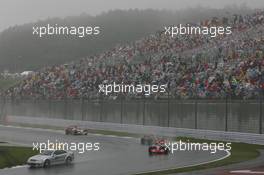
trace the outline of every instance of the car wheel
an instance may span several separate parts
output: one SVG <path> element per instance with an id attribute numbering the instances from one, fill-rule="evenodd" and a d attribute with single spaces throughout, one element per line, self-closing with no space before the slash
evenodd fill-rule
<path id="1" fill-rule="evenodd" d="M 148 145 L 152 145 L 152 140 L 148 140 Z"/>
<path id="2" fill-rule="evenodd" d="M 169 153 L 169 149 L 165 149 L 165 154 L 168 155 Z"/>
<path id="3" fill-rule="evenodd" d="M 67 157 L 66 161 L 66 165 L 68 165 L 72 163 L 72 158 L 71 157 Z"/>
<path id="4" fill-rule="evenodd" d="M 143 138 L 141 138 L 141 141 L 140 141 L 142 145 L 145 145 L 145 139 Z"/>
<path id="5" fill-rule="evenodd" d="M 50 161 L 48 160 L 47 159 L 44 163 L 43 167 L 46 168 L 50 167 Z"/>
<path id="6" fill-rule="evenodd" d="M 150 156 L 154 155 L 153 154 L 152 149 L 149 149 L 148 151 Z"/>

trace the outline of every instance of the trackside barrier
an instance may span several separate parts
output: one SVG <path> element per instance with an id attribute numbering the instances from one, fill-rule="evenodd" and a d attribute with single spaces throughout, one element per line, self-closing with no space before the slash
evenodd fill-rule
<path id="1" fill-rule="evenodd" d="M 208 130 L 236 132 L 251 133 L 263 134 L 264 130 L 263 126 L 264 122 L 263 117 L 263 110 L 264 106 L 262 98 L 256 99 L 247 99 L 243 100 L 239 99 L 232 99 L 228 97 L 224 99 L 197 99 L 199 98 L 185 100 L 183 99 L 175 99 L 171 98 L 155 100 L 151 99 L 137 99 L 125 100 L 121 99 L 111 100 L 104 99 L 94 100 L 85 99 L 77 100 L 70 99 L 58 100 L 29 100 L 24 99 L 16 100 L 5 100 L 0 98 L 0 108 L 6 115 L 51 118 L 70 120 L 79 120 L 96 122 L 115 123 L 119 124 L 140 125 L 167 127 Z"/>
<path id="2" fill-rule="evenodd" d="M 210 130 L 191 129 L 177 128 L 168 127 L 148 126 L 139 125 L 123 124 L 110 123 L 98 122 L 82 121 L 78 120 L 68 120 L 60 119 L 42 118 L 21 116 L 7 116 L 8 125 L 9 124 L 15 123 L 19 124 L 38 125 L 56 127 L 66 127 L 70 125 L 80 125 L 89 129 L 103 130 L 110 131 L 125 132 L 137 134 L 151 134 L 170 137 L 180 137 L 178 136 L 187 137 L 191 137 L 203 139 L 207 139 L 223 141 L 240 142 L 248 143 L 253 144 L 259 144 L 264 145 L 264 135 L 262 134 L 243 133 L 237 132 L 214 131 Z"/>

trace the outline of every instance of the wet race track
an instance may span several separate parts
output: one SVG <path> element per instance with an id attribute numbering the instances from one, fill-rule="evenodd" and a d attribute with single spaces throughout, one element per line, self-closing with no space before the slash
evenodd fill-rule
<path id="1" fill-rule="evenodd" d="M 223 151 L 212 154 L 208 151 L 178 151 L 169 155 L 149 156 L 147 151 L 148 147 L 140 144 L 139 139 L 133 138 L 123 138 L 108 136 L 89 134 L 86 136 L 71 136 L 65 135 L 63 131 L 56 131 L 40 129 L 24 128 L 0 126 L 0 140 L 16 144 L 24 145 L 32 147 L 33 142 L 42 142 L 47 143 L 47 140 L 65 142 L 69 143 L 72 142 L 76 143 L 80 142 L 85 143 L 93 143 L 100 142 L 100 151 L 87 151 L 82 154 L 75 153 L 75 160 L 73 164 L 69 166 L 64 165 L 54 166 L 47 169 L 39 168 L 29 168 L 27 165 L 8 169 L 0 170 L 0 175 L 74 175 L 81 175 L 85 174 L 94 175 L 129 175 L 137 173 L 175 168 L 194 165 L 219 159 L 227 155 L 227 153 Z"/>

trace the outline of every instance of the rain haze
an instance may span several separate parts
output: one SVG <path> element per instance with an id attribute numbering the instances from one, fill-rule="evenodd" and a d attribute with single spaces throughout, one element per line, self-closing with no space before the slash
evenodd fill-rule
<path id="1" fill-rule="evenodd" d="M 1 0 L 0 13 L 0 32 L 4 29 L 17 24 L 21 24 L 35 21 L 51 17 L 64 17 L 68 16 L 79 15 L 82 13 L 86 13 L 92 15 L 96 15 L 109 10 L 120 9 L 136 9 L 134 8 L 143 9 L 151 8 L 154 9 L 167 9 L 174 10 L 197 6 L 199 5 L 205 7 L 220 8 L 235 4 L 238 5 L 245 4 L 249 7 L 255 8 L 259 8 L 264 7 L 264 0 L 220 0 L 222 1 L 216 0 L 157 0 L 113 0 L 109 1 L 103 0 L 61 0 L 47 0 L 43 1 L 37 0 Z"/>

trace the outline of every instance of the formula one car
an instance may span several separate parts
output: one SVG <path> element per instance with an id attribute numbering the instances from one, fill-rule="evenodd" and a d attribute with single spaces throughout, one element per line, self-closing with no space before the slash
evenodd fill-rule
<path id="1" fill-rule="evenodd" d="M 168 155 L 170 152 L 170 150 L 168 146 L 166 146 L 166 141 L 163 139 L 158 139 L 154 145 L 150 146 L 148 150 L 149 154 L 150 155 L 159 154 Z"/>
<path id="2" fill-rule="evenodd" d="M 27 161 L 27 164 L 31 167 L 40 167 L 47 168 L 51 166 L 51 165 L 64 164 L 68 165 L 71 164 L 74 159 L 74 153 L 69 151 L 59 150 L 47 150 L 39 154 L 29 158 Z"/>
<path id="3" fill-rule="evenodd" d="M 87 135 L 88 134 L 88 130 L 87 129 L 83 129 L 77 126 L 68 126 L 65 130 L 65 134 L 68 135 Z"/>
<path id="4" fill-rule="evenodd" d="M 140 139 L 140 143 L 143 145 L 149 145 L 147 146 L 153 145 L 155 141 L 155 137 L 152 135 L 145 135 Z"/>

